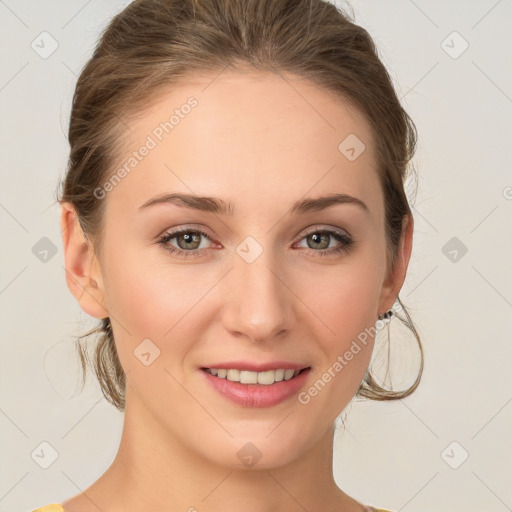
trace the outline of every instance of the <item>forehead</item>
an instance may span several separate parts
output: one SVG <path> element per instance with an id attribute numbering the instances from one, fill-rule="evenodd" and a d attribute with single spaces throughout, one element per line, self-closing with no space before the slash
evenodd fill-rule
<path id="1" fill-rule="evenodd" d="M 225 71 L 192 76 L 149 99 L 147 108 L 129 121 L 121 152 L 114 171 L 124 165 L 127 175 L 111 194 L 113 199 L 123 191 L 140 205 L 142 196 L 175 191 L 220 197 L 236 204 L 241 202 L 236 196 L 242 193 L 250 205 L 250 199 L 264 196 L 271 200 L 290 196 L 290 202 L 304 195 L 320 195 L 326 192 L 349 193 L 378 208 L 380 189 L 377 177 L 372 132 L 363 115 L 346 101 L 298 76 L 284 73 Z"/>

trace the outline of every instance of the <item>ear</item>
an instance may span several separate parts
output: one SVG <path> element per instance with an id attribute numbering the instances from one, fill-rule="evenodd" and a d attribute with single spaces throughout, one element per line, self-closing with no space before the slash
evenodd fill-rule
<path id="1" fill-rule="evenodd" d="M 412 250 L 413 232 L 414 221 L 411 215 L 406 215 L 402 221 L 402 232 L 397 257 L 394 268 L 388 274 L 382 288 L 379 303 L 379 315 L 391 309 L 402 287 L 406 274 Z"/>
<path id="2" fill-rule="evenodd" d="M 94 318 L 104 318 L 110 316 L 104 304 L 104 292 L 100 266 L 91 243 L 86 240 L 74 207 L 70 202 L 62 202 L 60 222 L 65 262 L 66 280 L 68 288 L 79 303 L 83 311 Z"/>

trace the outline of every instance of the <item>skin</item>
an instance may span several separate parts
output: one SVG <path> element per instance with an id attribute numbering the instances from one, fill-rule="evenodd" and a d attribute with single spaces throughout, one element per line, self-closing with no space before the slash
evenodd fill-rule
<path id="1" fill-rule="evenodd" d="M 405 223 L 396 266 L 387 273 L 384 231 L 384 198 L 377 175 L 373 140 L 369 125 L 358 111 L 302 78 L 285 74 L 249 73 L 227 70 L 173 87 L 130 125 L 124 157 L 141 146 L 154 128 L 193 95 L 199 103 L 107 196 L 100 255 L 84 237 L 71 204 L 62 203 L 61 217 L 67 284 L 85 312 L 98 319 L 110 316 L 120 360 L 127 375 L 126 408 L 120 449 L 110 468 L 91 487 L 62 504 L 68 512 L 161 510 L 206 511 L 244 510 L 250 512 L 315 510 L 361 512 L 365 507 L 337 487 L 332 475 L 333 423 L 359 389 L 373 350 L 373 339 L 305 406 L 294 397 L 272 407 L 254 408 L 233 404 L 210 387 L 198 368 L 213 362 L 239 359 L 261 362 L 283 359 L 313 367 L 304 390 L 311 386 L 350 346 L 353 340 L 392 306 L 404 281 L 412 247 L 413 219 Z M 165 203 L 139 210 L 140 205 L 163 192 L 180 192 L 220 198 L 234 204 L 234 216 L 210 213 Z M 203 255 L 181 258 L 167 252 L 158 241 L 162 235 L 181 225 L 208 230 L 212 240 L 200 237 Z M 352 204 L 335 205 L 321 211 L 291 215 L 287 213 L 297 199 L 334 193 L 345 193 L 364 201 L 369 211 Z M 334 237 L 316 245 L 304 232 L 312 227 L 341 229 L 357 241 L 345 252 L 320 257 L 320 250 L 341 245 Z M 349 161 L 337 147 L 350 134 L 355 134 L 367 147 L 355 161 Z M 248 235 L 256 239 L 264 251 L 250 264 L 236 253 L 236 248 Z M 147 367 L 133 353 L 147 337 L 160 349 L 160 355 Z M 236 454 L 249 441 L 262 453 L 256 465 L 248 469 Z M 167 243 L 193 252 L 182 238 Z"/>

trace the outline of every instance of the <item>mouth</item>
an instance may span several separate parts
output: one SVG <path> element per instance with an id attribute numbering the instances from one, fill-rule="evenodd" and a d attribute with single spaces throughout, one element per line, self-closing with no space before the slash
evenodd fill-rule
<path id="1" fill-rule="evenodd" d="M 203 367 L 199 368 L 207 383 L 214 390 L 222 396 L 238 406 L 260 408 L 271 407 L 291 400 L 307 383 L 312 367 L 280 362 L 262 365 L 257 365 L 247 362 L 240 362 L 236 363 L 218 363 L 211 367 Z"/>
<path id="2" fill-rule="evenodd" d="M 280 382 L 293 380 L 298 376 L 312 367 L 304 367 L 300 369 L 286 368 L 280 368 L 263 371 L 254 371 L 230 368 L 211 368 L 203 367 L 201 370 L 219 379 L 224 379 L 228 381 L 249 385 L 257 385 L 268 386 Z"/>

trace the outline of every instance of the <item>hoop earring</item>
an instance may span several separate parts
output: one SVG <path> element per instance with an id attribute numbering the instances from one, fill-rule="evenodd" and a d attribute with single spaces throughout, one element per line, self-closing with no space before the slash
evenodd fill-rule
<path id="1" fill-rule="evenodd" d="M 389 310 L 382 314 L 377 318 L 380 320 L 384 320 L 388 319 L 392 317 L 394 313 L 392 309 Z"/>

